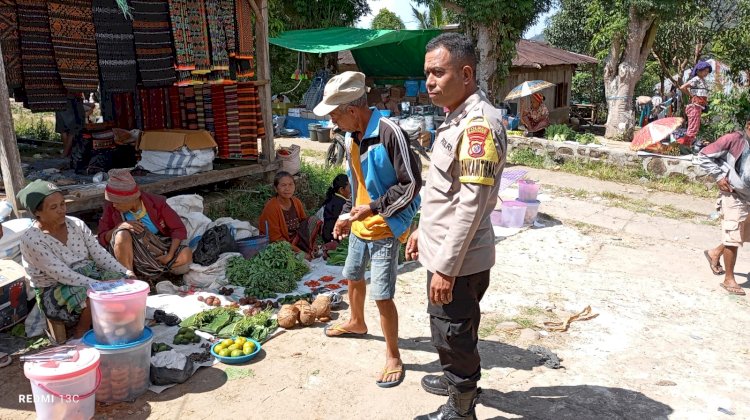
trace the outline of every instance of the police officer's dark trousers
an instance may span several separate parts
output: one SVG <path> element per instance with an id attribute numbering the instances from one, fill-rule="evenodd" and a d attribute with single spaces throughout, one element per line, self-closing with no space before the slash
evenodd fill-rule
<path id="1" fill-rule="evenodd" d="M 480 358 L 477 348 L 479 323 L 481 314 L 479 303 L 488 287 L 490 271 L 486 270 L 472 275 L 456 277 L 453 292 L 453 300 L 448 305 L 434 305 L 428 301 L 428 311 L 430 318 L 432 341 L 437 350 L 444 374 L 449 383 L 453 385 L 461 392 L 472 391 L 481 377 Z M 430 282 L 433 273 L 428 272 L 427 290 L 429 295 Z"/>

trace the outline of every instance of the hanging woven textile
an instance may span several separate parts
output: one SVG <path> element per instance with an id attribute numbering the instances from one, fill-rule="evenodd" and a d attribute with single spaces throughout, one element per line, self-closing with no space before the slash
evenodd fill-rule
<path id="1" fill-rule="evenodd" d="M 236 8 L 236 21 L 239 24 L 236 26 L 237 46 L 236 57 L 242 59 L 254 59 L 254 36 L 253 32 L 254 28 L 254 15 L 248 1 L 241 0 L 235 2 Z"/>
<path id="2" fill-rule="evenodd" d="M 97 59 L 97 52 L 92 7 L 92 0 L 55 0 L 47 2 L 52 40 L 56 62 L 63 84 L 68 91 L 88 93 L 96 91 L 99 85 Z"/>
<path id="3" fill-rule="evenodd" d="M 198 122 L 197 107 L 195 94 L 195 90 L 193 86 L 187 86 L 183 87 L 180 87 L 180 92 L 182 107 L 185 111 L 185 115 L 183 119 L 183 128 L 191 130 L 195 130 L 199 129 Z"/>
<path id="4" fill-rule="evenodd" d="M 157 88 L 143 88 L 139 89 L 139 94 L 141 107 L 142 125 L 144 130 L 161 130 L 166 128 L 166 101 L 163 88 L 155 87 Z"/>
<path id="5" fill-rule="evenodd" d="M 218 146 L 218 156 L 222 158 L 229 158 L 228 142 L 227 109 L 224 92 L 224 86 L 220 85 L 210 85 L 211 96 L 212 100 L 212 112 L 214 124 L 214 138 Z"/>
<path id="6" fill-rule="evenodd" d="M 182 116 L 180 98 L 179 88 L 176 86 L 170 86 L 168 89 L 169 104 L 170 114 L 170 128 L 175 129 L 182 129 Z"/>
<path id="7" fill-rule="evenodd" d="M 136 128 L 133 93 L 117 93 L 112 95 L 112 101 L 114 109 L 114 113 L 113 120 L 117 128 L 129 130 Z"/>
<path id="8" fill-rule="evenodd" d="M 240 140 L 240 150 L 241 158 L 257 158 L 258 153 L 257 146 L 257 140 L 258 136 L 257 125 L 258 115 L 255 107 L 256 87 L 251 83 L 237 83 Z"/>
<path id="9" fill-rule="evenodd" d="M 226 109 L 226 114 L 228 131 L 227 150 L 228 157 L 233 158 L 241 158 L 242 156 L 240 140 L 240 124 L 238 104 L 238 98 L 237 85 L 225 85 L 224 90 Z"/>
<path id="10" fill-rule="evenodd" d="M 171 25 L 176 54 L 176 67 L 178 71 L 179 85 L 186 85 L 198 83 L 204 81 L 202 76 L 211 72 L 211 61 L 209 49 L 208 29 L 206 19 L 206 9 L 204 0 L 169 0 L 169 6 L 172 25 Z"/>
<path id="11" fill-rule="evenodd" d="M 47 7 L 46 3 L 33 0 L 17 0 L 18 10 L 17 17 L 20 42 L 22 67 L 26 97 L 25 105 L 32 111 L 37 112 L 64 110 L 66 106 L 66 92 L 61 80 L 55 59 L 51 37 Z"/>
<path id="12" fill-rule="evenodd" d="M 211 88 L 209 84 L 202 85 L 203 91 L 203 101 L 205 121 L 205 130 L 209 131 L 215 139 L 215 122 L 213 108 L 213 98 Z"/>
<path id="13" fill-rule="evenodd" d="M 176 81 L 176 75 L 174 65 L 174 52 L 170 29 L 169 5 L 166 0 L 131 0 L 133 19 L 133 33 L 135 42 L 137 62 L 140 78 L 145 87 L 168 86 Z"/>
<path id="14" fill-rule="evenodd" d="M 0 0 L 0 43 L 6 74 L 6 80 L 9 90 L 21 87 L 23 82 L 21 60 L 20 43 L 16 13 L 16 0 Z"/>
<path id="15" fill-rule="evenodd" d="M 221 26 L 222 26 L 226 36 L 226 48 L 229 56 L 232 57 L 236 55 L 237 48 L 235 24 L 235 4 L 234 0 L 219 0 L 219 21 Z"/>
<path id="16" fill-rule="evenodd" d="M 206 0 L 205 4 L 206 8 L 208 26 L 210 38 L 211 66 L 212 71 L 229 69 L 229 58 L 227 50 L 227 38 L 225 28 L 223 24 L 222 9 L 221 4 L 223 0 Z"/>
<path id="17" fill-rule="evenodd" d="M 125 92 L 132 92 L 136 89 L 137 77 L 135 49 L 132 22 L 125 17 L 116 0 L 93 0 L 93 18 L 96 31 L 96 41 L 101 82 L 104 88 L 112 93 Z"/>
<path id="18" fill-rule="evenodd" d="M 198 129 L 205 129 L 205 111 L 203 91 L 203 84 L 194 86 L 195 99 L 196 103 L 196 110 Z"/>

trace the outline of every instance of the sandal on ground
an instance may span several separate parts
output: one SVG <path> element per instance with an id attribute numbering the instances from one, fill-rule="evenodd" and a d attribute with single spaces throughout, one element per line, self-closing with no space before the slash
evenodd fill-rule
<path id="1" fill-rule="evenodd" d="M 402 365 L 402 367 L 396 369 L 390 370 L 383 369 L 382 377 L 384 377 L 396 373 L 400 373 L 398 380 L 385 382 L 386 381 L 376 381 L 377 386 L 384 388 L 389 388 L 394 387 L 400 385 L 403 381 L 405 377 L 405 370 Z"/>
<path id="2" fill-rule="evenodd" d="M 704 255 L 708 261 L 710 268 L 714 275 L 721 275 L 725 274 L 725 270 L 723 268 L 720 263 L 714 264 L 708 250 L 704 250 Z"/>
<path id="3" fill-rule="evenodd" d="M 350 331 L 342 327 L 340 323 L 335 325 L 327 325 L 323 331 L 326 337 L 333 338 L 343 337 L 356 338 L 361 338 L 367 336 L 367 330 L 363 333 L 358 333 Z M 328 335 L 327 332 L 329 329 L 340 333 L 333 335 Z"/>
<path id="4" fill-rule="evenodd" d="M 741 296 L 745 296 L 746 294 L 742 287 L 738 286 L 728 286 L 723 283 L 719 283 L 719 285 L 729 293 L 733 295 Z"/>

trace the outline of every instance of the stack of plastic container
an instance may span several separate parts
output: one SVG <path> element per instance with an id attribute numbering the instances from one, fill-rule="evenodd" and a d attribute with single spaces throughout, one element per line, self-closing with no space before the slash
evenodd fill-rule
<path id="1" fill-rule="evenodd" d="M 134 400 L 145 392 L 149 386 L 151 346 L 153 339 L 153 332 L 145 324 L 146 299 L 149 291 L 148 283 L 137 280 L 119 280 L 121 281 L 96 283 L 88 292 L 92 313 L 93 329 L 84 335 L 83 342 L 86 346 L 95 348 L 100 352 L 101 383 L 96 394 L 96 401 L 110 403 Z"/>
<path id="2" fill-rule="evenodd" d="M 537 198 L 539 188 L 539 184 L 532 180 L 528 180 L 524 179 L 519 181 L 519 196 L 516 200 L 526 204 L 526 210 L 524 218 L 524 225 L 533 225 L 537 218 L 540 202 Z"/>

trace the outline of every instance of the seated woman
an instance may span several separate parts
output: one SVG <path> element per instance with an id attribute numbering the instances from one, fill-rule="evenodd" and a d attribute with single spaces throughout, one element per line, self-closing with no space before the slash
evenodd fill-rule
<path id="1" fill-rule="evenodd" d="M 307 259 L 313 259 L 316 249 L 316 241 L 322 224 L 318 218 L 314 216 L 307 217 L 302 202 L 294 196 L 295 190 L 295 180 L 289 172 L 279 171 L 274 178 L 274 187 L 277 195 L 267 202 L 259 218 L 259 229 L 262 234 L 268 234 L 270 242 L 285 241 L 290 243 L 296 252 L 304 252 Z M 266 232 L 266 223 L 269 227 Z"/>
<path id="2" fill-rule="evenodd" d="M 167 203 L 165 197 L 140 191 L 128 169 L 111 169 L 105 192 L 105 202 L 103 215 L 99 222 L 98 231 L 99 242 L 104 246 L 108 246 L 119 262 L 146 280 L 154 280 L 166 272 L 178 275 L 186 274 L 192 261 L 192 251 L 182 243 L 187 239 L 187 229 L 178 215 Z"/>
<path id="3" fill-rule="evenodd" d="M 550 126 L 549 117 L 549 112 L 547 108 L 544 104 L 545 97 L 539 93 L 535 93 L 531 95 L 531 104 L 530 108 L 523 109 L 522 112 L 521 121 L 526 129 L 524 135 L 528 137 L 544 137 L 546 127 Z"/>
<path id="4" fill-rule="evenodd" d="M 101 246 L 83 221 L 74 217 L 66 216 L 66 205 L 63 195 L 58 187 L 46 181 L 35 180 L 18 193 L 18 199 L 22 206 L 32 213 L 36 220 L 23 237 L 20 246 L 31 286 L 35 289 L 37 302 L 40 309 L 49 320 L 64 322 L 70 336 L 80 337 L 91 328 L 91 313 L 88 305 L 87 290 L 89 284 L 96 281 L 118 279 L 125 277 L 134 277 L 133 273 L 121 264 Z"/>
<path id="5" fill-rule="evenodd" d="M 351 195 L 351 189 L 349 184 L 348 177 L 344 174 L 339 174 L 334 179 L 326 194 L 326 198 L 323 204 L 323 225 L 321 234 L 325 244 L 334 240 L 333 235 L 333 229 L 345 203 Z"/>

